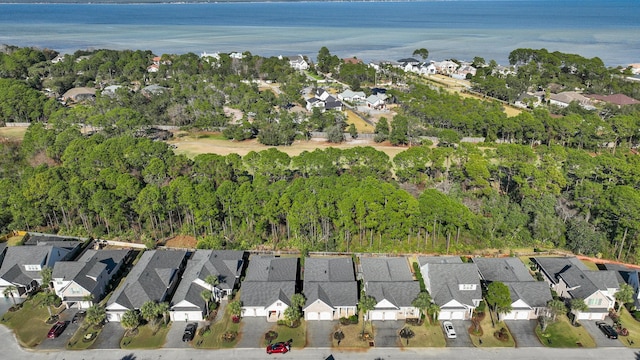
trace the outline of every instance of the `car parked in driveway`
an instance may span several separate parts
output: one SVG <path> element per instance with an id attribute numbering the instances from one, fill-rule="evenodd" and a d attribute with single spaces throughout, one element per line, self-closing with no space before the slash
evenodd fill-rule
<path id="1" fill-rule="evenodd" d="M 446 322 L 443 322 L 443 327 L 447 338 L 454 339 L 456 338 L 456 333 L 454 328 L 452 322 L 448 321 L 444 321 Z"/>
<path id="2" fill-rule="evenodd" d="M 57 323 L 52 326 L 48 333 L 48 338 L 56 338 L 63 333 L 65 329 L 67 326 L 67 322 L 63 321 L 58 321 Z"/>
<path id="3" fill-rule="evenodd" d="M 184 342 L 189 342 L 193 340 L 196 332 L 197 327 L 197 323 L 191 323 L 187 324 L 183 333 L 182 340 Z"/>
<path id="4" fill-rule="evenodd" d="M 72 323 L 75 324 L 79 323 L 79 322 L 83 321 L 86 315 L 86 311 L 84 310 L 79 310 L 73 317 L 72 319 Z"/>
<path id="5" fill-rule="evenodd" d="M 278 353 L 286 353 L 291 350 L 290 349 L 290 343 L 288 342 L 276 342 L 278 343 L 271 344 L 267 346 L 266 350 L 267 354 Z"/>
<path id="6" fill-rule="evenodd" d="M 615 329 L 610 325 L 604 322 L 597 322 L 596 324 L 600 329 L 603 333 L 604 335 L 610 339 L 617 339 L 618 335 Z"/>

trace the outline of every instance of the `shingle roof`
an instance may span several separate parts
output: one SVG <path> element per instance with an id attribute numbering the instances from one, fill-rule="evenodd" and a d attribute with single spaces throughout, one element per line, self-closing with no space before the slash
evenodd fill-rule
<path id="1" fill-rule="evenodd" d="M 535 281 L 531 282 L 503 282 L 509 288 L 512 302 L 515 302 L 519 300 L 523 301 L 532 307 L 544 307 L 548 302 L 552 300 L 552 297 L 550 289 L 547 283 L 543 281 Z"/>
<path id="2" fill-rule="evenodd" d="M 474 258 L 473 261 L 477 266 L 481 275 L 485 281 L 513 282 L 518 281 L 535 281 L 520 259 L 513 257 L 509 257 L 507 258 Z"/>
<path id="3" fill-rule="evenodd" d="M 401 281 L 397 282 L 368 282 L 365 287 L 367 295 L 375 298 L 378 303 L 383 300 L 387 300 L 397 307 L 407 307 L 412 306 L 412 302 L 416 298 L 420 291 L 420 284 L 416 281 Z"/>
<path id="4" fill-rule="evenodd" d="M 286 281 L 296 281 L 298 278 L 298 258 L 292 257 L 281 258 L 281 257 L 263 255 L 259 256 L 251 256 L 245 279 L 245 281 L 267 281 L 271 282 Z"/>
<path id="5" fill-rule="evenodd" d="M 418 260 L 419 264 L 421 267 L 426 264 L 455 264 L 455 263 L 459 264 L 463 263 L 462 259 L 460 257 L 454 256 L 427 256 L 425 257 L 419 257 Z"/>
<path id="6" fill-rule="evenodd" d="M 74 237 L 68 237 L 55 235 L 36 233 L 32 233 L 30 232 L 27 239 L 23 245 L 34 246 L 43 246 L 43 245 L 59 247 L 59 248 L 74 249 L 83 243 L 86 239 Z"/>
<path id="7" fill-rule="evenodd" d="M 167 290 L 173 282 L 187 255 L 187 251 L 177 250 L 152 250 L 143 253 L 137 264 L 133 268 L 122 285 L 115 291 L 109 300 L 107 306 L 117 303 L 129 309 L 138 309 L 147 301 L 163 301 Z"/>
<path id="8" fill-rule="evenodd" d="M 0 269 L 0 278 L 8 282 L 21 285 L 26 285 L 37 279 L 41 279 L 40 270 L 34 271 L 27 271 L 24 265 L 36 265 L 53 267 L 54 263 L 54 259 L 60 259 L 68 254 L 71 250 L 51 246 L 41 245 L 39 246 L 16 246 L 8 247 L 5 258 Z M 56 257 L 51 255 L 55 253 Z"/>
<path id="9" fill-rule="evenodd" d="M 574 298 L 587 298 L 598 290 L 605 291 L 611 288 L 618 288 L 619 285 L 614 271 L 596 271 L 590 270 L 578 259 L 574 257 L 538 257 L 533 259 L 556 284 L 560 278 L 567 284 L 568 288 L 576 288 L 567 292 Z"/>
<path id="10" fill-rule="evenodd" d="M 306 258 L 304 268 L 304 283 L 303 290 L 306 300 L 307 306 L 319 299 L 328 305 L 333 307 L 344 306 L 356 306 L 358 301 L 358 286 L 355 280 L 354 268 L 352 259 L 347 257 L 340 258 Z"/>
<path id="11" fill-rule="evenodd" d="M 348 257 L 334 258 L 326 258 L 306 258 L 304 265 L 304 280 L 307 281 L 332 282 L 351 281 L 355 281 L 355 277 L 353 263 L 352 259 Z"/>
<path id="12" fill-rule="evenodd" d="M 382 281 L 386 282 L 395 281 L 413 281 L 413 277 L 409 267 L 407 259 L 403 257 L 361 257 L 360 260 L 363 278 L 365 282 L 369 282 Z"/>
<path id="13" fill-rule="evenodd" d="M 295 282 L 291 281 L 273 282 L 246 281 L 242 283 L 241 300 L 243 306 L 261 306 L 265 307 L 270 305 L 279 300 L 290 306 L 291 304 L 290 298 L 295 292 Z"/>
<path id="14" fill-rule="evenodd" d="M 61 278 L 65 280 L 73 281 L 89 292 L 93 292 L 99 284 L 96 280 L 103 273 L 110 274 L 115 268 L 129 254 L 130 250 L 93 250 L 89 249 L 76 261 L 61 261 L 56 263 L 53 268 L 52 279 Z"/>
<path id="15" fill-rule="evenodd" d="M 210 275 L 218 277 L 219 283 L 217 287 L 221 289 L 226 289 L 230 290 L 234 288 L 237 278 L 239 277 L 243 267 L 245 254 L 243 251 L 223 250 L 196 250 L 188 262 L 180 283 L 176 290 L 172 300 L 173 305 L 185 300 L 201 309 L 205 307 L 205 302 L 201 296 L 201 292 L 208 289 L 199 284 L 199 282 L 204 283 L 206 278 Z"/>
<path id="16" fill-rule="evenodd" d="M 435 303 L 442 306 L 453 300 L 469 306 L 474 306 L 473 299 L 481 299 L 481 295 L 480 279 L 477 266 L 473 263 L 434 263 L 424 262 L 425 259 L 420 258 L 419 260 L 426 270 L 426 282 L 430 284 L 427 289 L 430 293 Z M 476 284 L 475 290 L 460 290 L 460 285 L 465 284 Z"/>

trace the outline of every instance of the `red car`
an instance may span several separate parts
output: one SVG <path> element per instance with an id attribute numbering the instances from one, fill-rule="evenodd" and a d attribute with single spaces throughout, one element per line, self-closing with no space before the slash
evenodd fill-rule
<path id="1" fill-rule="evenodd" d="M 62 334 L 64 331 L 67 325 L 67 323 L 62 321 L 58 321 L 57 323 L 53 325 L 53 326 L 48 333 L 48 338 L 55 338 Z"/>
<path id="2" fill-rule="evenodd" d="M 290 346 L 289 342 L 280 342 L 272 344 L 271 344 L 267 346 L 266 350 L 267 354 L 278 353 L 286 353 L 290 350 Z"/>

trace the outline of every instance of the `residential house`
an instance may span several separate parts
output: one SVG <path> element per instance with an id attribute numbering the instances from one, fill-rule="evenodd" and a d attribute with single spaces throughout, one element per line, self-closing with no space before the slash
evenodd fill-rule
<path id="1" fill-rule="evenodd" d="M 65 103 L 70 102 L 81 102 L 87 100 L 91 100 L 95 97 L 96 89 L 87 87 L 77 87 L 67 91 L 62 95 L 62 99 Z"/>
<path id="2" fill-rule="evenodd" d="M 337 95 L 337 98 L 342 101 L 353 102 L 357 102 L 362 101 L 366 99 L 366 95 L 365 93 L 361 91 L 355 92 L 349 89 L 348 89 Z"/>
<path id="3" fill-rule="evenodd" d="M 202 297 L 203 291 L 211 291 L 213 300 L 218 301 L 231 295 L 234 289 L 238 288 L 241 273 L 246 262 L 246 253 L 242 251 L 222 250 L 196 250 L 188 261 L 181 280 L 172 299 L 170 316 L 172 321 L 199 321 L 204 320 L 209 304 Z M 207 283 L 207 278 L 211 276 L 217 279 L 218 285 L 212 286 Z"/>
<path id="4" fill-rule="evenodd" d="M 367 107 L 374 109 L 383 109 L 386 107 L 386 103 L 387 95 L 382 93 L 377 93 L 379 94 L 373 94 L 366 98 L 366 101 Z"/>
<path id="5" fill-rule="evenodd" d="M 130 250 L 96 250 L 88 249 L 77 261 L 59 261 L 55 263 L 53 267 L 52 278 L 53 288 L 55 292 L 61 299 L 66 308 L 76 307 L 82 309 L 89 308 L 93 303 L 101 300 L 109 283 L 118 272 L 131 252 Z"/>
<path id="6" fill-rule="evenodd" d="M 357 311 L 358 295 L 358 285 L 355 279 L 353 260 L 349 257 L 333 258 L 323 257 L 321 258 L 306 258 L 304 264 L 304 280 L 303 291 L 306 301 L 303 311 L 306 320 L 334 320 L 355 315 Z"/>
<path id="7" fill-rule="evenodd" d="M 640 277 L 639 270 L 637 266 L 632 267 L 621 264 L 599 264 L 598 267 L 602 269 L 615 271 L 617 276 L 619 284 L 629 284 L 634 290 L 634 295 L 633 299 L 635 308 L 640 308 Z"/>
<path id="8" fill-rule="evenodd" d="M 492 282 L 502 282 L 509 288 L 511 299 L 511 311 L 505 314 L 500 314 L 500 320 L 533 320 L 546 313 L 547 303 L 552 300 L 552 296 L 548 284 L 542 281 L 536 281 L 519 258 L 512 257 L 504 258 L 474 258 L 473 261 L 478 268 L 481 277 L 485 284 L 490 284 Z"/>
<path id="9" fill-rule="evenodd" d="M 433 300 L 440 307 L 439 320 L 451 320 L 456 319 L 467 320 L 471 318 L 474 310 L 482 300 L 482 293 L 478 268 L 475 263 L 463 263 L 459 257 L 447 256 L 440 257 L 419 257 L 418 260 L 425 285 Z"/>
<path id="10" fill-rule="evenodd" d="M 75 248 L 68 248 L 49 245 L 24 245 L 7 247 L 5 256 L 0 269 L 0 293 L 4 293 L 5 289 L 10 286 L 15 286 L 14 298 L 26 297 L 39 288 L 42 283 L 41 271 L 46 267 L 53 268 L 56 262 L 73 259 Z"/>
<path id="11" fill-rule="evenodd" d="M 296 70 L 304 71 L 309 69 L 309 64 L 302 55 L 296 55 L 298 56 L 289 57 L 289 62 L 290 66 Z"/>
<path id="12" fill-rule="evenodd" d="M 584 300 L 589 309 L 579 313 L 578 320 L 604 320 L 610 309 L 614 308 L 615 301 L 614 297 L 619 288 L 619 284 L 615 271 L 607 270 L 603 271 L 591 270 L 584 265 L 580 260 L 574 257 L 537 257 L 532 259 L 550 287 L 561 297 L 567 299 L 579 298 Z"/>
<path id="13" fill-rule="evenodd" d="M 144 303 L 148 301 L 159 302 L 157 303 L 168 301 L 176 287 L 187 261 L 187 252 L 182 250 L 152 250 L 144 252 L 123 283 L 117 288 L 109 299 L 106 306 L 107 321 L 119 322 L 126 311 L 135 309 L 139 310 Z"/>
<path id="14" fill-rule="evenodd" d="M 590 99 L 579 93 L 572 91 L 568 91 L 555 94 L 550 94 L 549 103 L 561 107 L 568 107 L 572 102 L 576 102 L 583 108 L 587 110 L 594 110 L 595 108 L 592 104 Z"/>
<path id="15" fill-rule="evenodd" d="M 446 60 L 442 61 L 434 61 L 430 62 L 436 67 L 437 73 L 444 75 L 450 75 L 454 73 L 455 73 L 459 66 L 457 63 L 449 60 Z"/>
<path id="16" fill-rule="evenodd" d="M 612 104 L 618 106 L 619 108 L 623 106 L 640 104 L 640 101 L 623 94 L 603 95 L 599 95 L 594 94 L 590 95 L 587 95 L 587 97 L 597 102 L 602 102 Z"/>
<path id="17" fill-rule="evenodd" d="M 311 112 L 313 108 L 320 108 L 323 112 L 329 110 L 333 110 L 342 111 L 344 105 L 338 99 L 323 89 L 317 88 L 314 93 L 314 96 L 306 100 L 306 109 Z"/>
<path id="18" fill-rule="evenodd" d="M 372 296 L 376 301 L 375 308 L 364 315 L 371 320 L 401 320 L 420 317 L 420 311 L 411 304 L 420 292 L 420 285 L 414 278 L 407 259 L 403 257 L 360 257 L 359 274 L 362 279 L 364 293 L 368 296 Z"/>
<path id="19" fill-rule="evenodd" d="M 298 279 L 298 258 L 292 257 L 283 258 L 272 256 L 262 256 L 254 255 L 250 259 L 245 278 L 241 285 L 242 317 L 265 317 L 267 321 L 272 322 L 283 319 L 285 310 L 291 305 L 291 297 L 296 293 Z"/>

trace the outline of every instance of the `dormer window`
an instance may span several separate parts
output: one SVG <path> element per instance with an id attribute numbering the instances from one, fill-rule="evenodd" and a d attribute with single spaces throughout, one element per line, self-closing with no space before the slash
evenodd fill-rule
<path id="1" fill-rule="evenodd" d="M 42 270 L 40 265 L 25 265 L 25 270 L 28 271 L 40 271 Z"/>
<path id="2" fill-rule="evenodd" d="M 476 284 L 459 284 L 459 289 L 460 291 L 471 290 L 476 290 Z"/>

